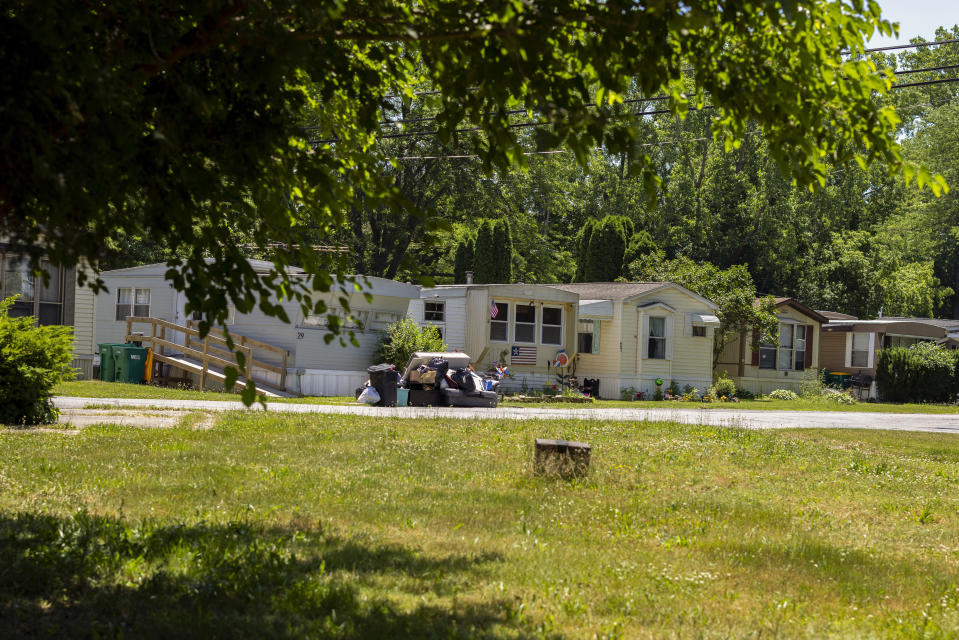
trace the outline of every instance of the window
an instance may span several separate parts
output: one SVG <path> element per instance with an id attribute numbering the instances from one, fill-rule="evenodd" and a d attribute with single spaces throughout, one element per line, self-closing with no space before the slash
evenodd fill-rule
<path id="1" fill-rule="evenodd" d="M 694 325 L 692 328 L 692 337 L 706 337 L 706 326 L 698 326 Z"/>
<path id="2" fill-rule="evenodd" d="M 445 302 L 428 301 L 424 303 L 424 319 L 428 322 L 443 322 L 445 317 Z"/>
<path id="3" fill-rule="evenodd" d="M 780 324 L 779 331 L 779 349 L 778 370 L 790 370 L 792 367 L 792 353 L 794 346 L 794 335 L 795 325 L 789 324 Z"/>
<path id="4" fill-rule="evenodd" d="M 496 302 L 491 306 L 490 335 L 490 341 L 508 342 L 509 307 L 508 303 Z"/>
<path id="5" fill-rule="evenodd" d="M 665 317 L 649 317 L 649 324 L 648 353 L 648 359 L 665 359 L 666 356 Z"/>
<path id="6" fill-rule="evenodd" d="M 577 353 L 600 354 L 600 321 L 592 319 L 579 319 L 577 323 Z"/>
<path id="7" fill-rule="evenodd" d="M 884 348 L 899 348 L 897 347 L 908 348 L 915 344 L 922 342 L 933 341 L 930 339 L 923 339 L 919 338 L 895 335 L 886 335 L 883 340 L 883 344 Z"/>
<path id="8" fill-rule="evenodd" d="M 55 325 L 61 323 L 61 310 L 62 304 L 61 289 L 62 285 L 60 268 L 53 266 L 48 260 L 41 260 L 41 267 L 49 279 L 45 284 L 42 280 L 39 282 L 40 288 L 38 310 L 38 324 L 43 325 Z"/>
<path id="9" fill-rule="evenodd" d="M 759 369 L 776 369 L 776 358 L 777 346 L 773 343 L 769 342 L 765 342 L 760 344 L 759 355 Z"/>
<path id="10" fill-rule="evenodd" d="M 9 297 L 15 295 L 19 296 L 9 311 L 10 317 L 33 316 L 35 296 L 35 280 L 28 260 L 16 255 L 8 255 L 4 261 L 3 268 L 3 297 Z"/>
<path id="11" fill-rule="evenodd" d="M 117 299 L 115 319 L 119 321 L 125 320 L 127 316 L 144 317 L 150 317 L 150 289 L 146 288 L 117 288 Z"/>
<path id="12" fill-rule="evenodd" d="M 794 358 L 794 369 L 798 371 L 805 370 L 806 336 L 807 330 L 806 325 L 796 325 L 795 330 L 795 336 L 794 341 L 795 345 Z"/>
<path id="13" fill-rule="evenodd" d="M 868 368 L 870 343 L 869 343 L 870 333 L 852 333 L 851 367 L 862 368 Z"/>
<path id="14" fill-rule="evenodd" d="M 556 307 L 543 307 L 542 317 L 541 338 L 541 344 L 556 345 L 562 345 L 562 308 Z"/>
<path id="15" fill-rule="evenodd" d="M 536 307 L 532 305 L 516 305 L 515 310 L 514 333 L 514 342 L 529 343 L 535 343 L 536 313 Z"/>

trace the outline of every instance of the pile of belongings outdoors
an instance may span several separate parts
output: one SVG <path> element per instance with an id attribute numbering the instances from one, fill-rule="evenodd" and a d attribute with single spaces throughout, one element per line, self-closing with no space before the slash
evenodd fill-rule
<path id="1" fill-rule="evenodd" d="M 415 352 L 411 358 L 403 374 L 399 374 L 393 365 L 386 364 L 376 365 L 369 368 L 370 379 L 365 386 L 357 389 L 357 401 L 377 406 L 438 406 L 497 407 L 499 381 L 491 378 L 484 378 L 477 374 L 469 363 L 469 355 L 459 352 Z"/>
<path id="2" fill-rule="evenodd" d="M 476 373 L 469 364 L 469 355 L 458 353 L 439 354 L 418 352 L 410 359 L 402 384 L 409 390 L 408 404 L 412 406 L 437 406 L 496 407 L 498 398 L 497 388 L 499 381 L 485 379 Z"/>

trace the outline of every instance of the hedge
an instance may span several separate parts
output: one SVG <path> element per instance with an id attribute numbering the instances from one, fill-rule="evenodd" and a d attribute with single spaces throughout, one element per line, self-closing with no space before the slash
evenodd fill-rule
<path id="1" fill-rule="evenodd" d="M 877 355 L 876 380 L 880 396 L 885 400 L 895 402 L 921 402 L 950 403 L 955 402 L 959 391 L 959 350 L 950 351 L 932 343 L 927 342 L 914 345 L 908 348 L 891 348 L 880 350 Z"/>

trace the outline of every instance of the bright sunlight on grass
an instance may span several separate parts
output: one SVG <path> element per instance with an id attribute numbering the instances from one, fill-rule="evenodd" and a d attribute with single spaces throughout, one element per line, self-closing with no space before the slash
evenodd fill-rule
<path id="1" fill-rule="evenodd" d="M 165 637 L 512 638 L 567 637 L 954 637 L 959 631 L 959 438 L 940 434 L 834 431 L 769 432 L 645 423 L 372 420 L 347 416 L 303 416 L 238 412 L 219 415 L 212 430 L 91 427 L 75 435 L 21 431 L 0 433 L 0 624 L 17 635 Z M 537 478 L 530 473 L 533 437 L 569 437 L 593 444 L 592 470 L 588 478 L 572 481 Z"/>

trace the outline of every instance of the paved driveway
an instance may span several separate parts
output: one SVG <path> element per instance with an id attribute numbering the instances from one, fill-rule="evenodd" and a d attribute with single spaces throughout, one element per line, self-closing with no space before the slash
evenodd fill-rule
<path id="1" fill-rule="evenodd" d="M 272 403 L 266 409 L 271 412 L 359 415 L 363 416 L 432 419 L 520 419 L 638 421 L 670 421 L 684 423 L 764 429 L 789 428 L 849 428 L 959 433 L 959 414 L 906 414 L 824 411 L 778 411 L 722 409 L 682 409 L 678 408 L 636 409 L 611 408 L 606 409 L 532 408 L 515 407 L 490 409 L 475 408 L 419 407 L 403 407 L 391 408 L 354 405 L 292 404 Z M 239 402 L 145 399 L 121 399 L 57 397 L 53 400 L 60 409 L 75 409 L 90 405 L 122 407 L 148 407 L 213 411 L 241 410 L 263 410 L 258 404 L 248 409 Z"/>

